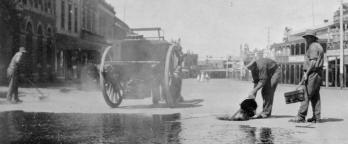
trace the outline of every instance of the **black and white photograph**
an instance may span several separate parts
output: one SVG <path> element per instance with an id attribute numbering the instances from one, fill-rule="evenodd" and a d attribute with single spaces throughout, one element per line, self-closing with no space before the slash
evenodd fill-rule
<path id="1" fill-rule="evenodd" d="M 348 143 L 348 30 L 348 0 L 0 0 L 0 144 L 341 144 Z"/>

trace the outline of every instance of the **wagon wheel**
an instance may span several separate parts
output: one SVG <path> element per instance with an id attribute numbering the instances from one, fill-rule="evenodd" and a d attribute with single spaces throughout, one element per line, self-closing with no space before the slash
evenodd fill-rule
<path id="1" fill-rule="evenodd" d="M 109 51 L 113 47 L 110 47 L 106 48 L 102 56 L 100 68 L 100 73 L 99 71 L 100 77 L 100 82 L 104 99 L 105 101 L 110 107 L 114 108 L 118 107 L 121 103 L 123 98 L 123 89 L 120 82 L 114 77 L 115 73 L 113 73 L 112 68 L 112 66 L 110 66 L 106 65 L 107 61 L 111 61 L 112 59 L 112 57 Z"/>
<path id="2" fill-rule="evenodd" d="M 175 69 L 176 68 L 178 64 L 178 60 L 179 60 L 174 50 L 175 50 L 175 45 L 171 45 L 173 46 L 170 46 L 167 52 L 165 63 L 164 75 L 164 79 L 163 90 L 164 98 L 166 102 L 169 106 L 172 106 L 176 104 L 176 98 L 177 96 L 175 94 L 175 87 L 173 83 L 173 76 Z"/>

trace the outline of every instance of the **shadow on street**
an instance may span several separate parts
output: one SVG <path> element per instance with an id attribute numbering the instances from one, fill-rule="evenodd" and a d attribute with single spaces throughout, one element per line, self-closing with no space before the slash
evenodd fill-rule
<path id="1" fill-rule="evenodd" d="M 336 118 L 323 118 L 322 120 L 321 118 L 321 123 L 333 122 L 337 122 L 344 121 L 344 119 Z"/>
<path id="2" fill-rule="evenodd" d="M 201 103 L 205 100 L 201 99 L 194 99 L 190 100 L 186 100 L 183 102 L 176 104 L 177 105 L 170 107 L 173 108 L 192 108 L 199 107 L 203 106 L 199 103 Z M 118 108 L 125 109 L 143 109 L 160 108 L 168 108 L 168 105 L 164 103 L 160 103 L 162 104 L 143 105 L 138 105 L 126 106 L 122 106 Z"/>

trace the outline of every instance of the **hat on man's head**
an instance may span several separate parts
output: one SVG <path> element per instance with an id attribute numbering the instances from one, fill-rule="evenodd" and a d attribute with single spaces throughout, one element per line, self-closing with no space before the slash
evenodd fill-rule
<path id="1" fill-rule="evenodd" d="M 246 55 L 242 57 L 242 58 L 244 65 L 247 65 L 254 59 Z"/>
<path id="2" fill-rule="evenodd" d="M 246 56 L 244 56 L 243 59 L 244 66 L 249 69 L 252 65 L 256 62 L 254 58 Z"/>
<path id="3" fill-rule="evenodd" d="M 25 47 L 21 46 L 19 49 L 19 52 L 27 52 Z"/>
<path id="4" fill-rule="evenodd" d="M 305 34 L 301 37 L 305 38 L 309 37 L 313 37 L 317 39 L 319 38 L 316 36 L 316 32 L 313 30 L 306 30 Z"/>

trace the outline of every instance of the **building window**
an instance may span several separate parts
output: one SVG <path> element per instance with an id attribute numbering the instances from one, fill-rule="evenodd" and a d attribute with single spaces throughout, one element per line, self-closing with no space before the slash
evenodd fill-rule
<path id="1" fill-rule="evenodd" d="M 41 10 L 43 9 L 43 5 L 42 0 L 38 0 L 38 5 Z"/>
<path id="2" fill-rule="evenodd" d="M 61 7 L 61 28 L 63 28 L 64 30 L 65 26 L 65 2 L 66 1 L 62 0 Z"/>
<path id="3" fill-rule="evenodd" d="M 294 45 L 291 45 L 291 49 L 290 47 L 291 51 L 290 54 L 293 55 L 294 55 L 294 48 L 295 50 Z"/>
<path id="4" fill-rule="evenodd" d="M 300 55 L 300 45 L 298 44 L 296 44 L 295 49 L 295 55 Z"/>
<path id="5" fill-rule="evenodd" d="M 83 7 L 83 11 L 82 14 L 83 12 L 82 17 L 82 26 L 85 30 L 86 26 L 86 9 L 87 8 Z"/>
<path id="6" fill-rule="evenodd" d="M 23 4 L 26 5 L 27 4 L 27 0 L 23 0 Z"/>
<path id="7" fill-rule="evenodd" d="M 72 16 L 73 12 L 72 9 L 72 5 L 70 2 L 68 5 L 68 30 L 71 31 L 72 29 Z"/>
<path id="8" fill-rule="evenodd" d="M 87 25 L 86 29 L 89 30 L 91 30 L 91 12 L 88 8 L 87 11 L 87 22 L 86 20 Z"/>
<path id="9" fill-rule="evenodd" d="M 47 14 L 48 10 L 48 2 L 49 1 L 45 0 L 43 6 L 44 4 L 44 10 Z"/>
<path id="10" fill-rule="evenodd" d="M 37 8 L 38 8 L 38 0 L 34 0 L 34 7 Z"/>
<path id="11" fill-rule="evenodd" d="M 47 3 L 47 7 L 49 11 L 51 8 L 51 1 L 49 0 Z"/>
<path id="12" fill-rule="evenodd" d="M 74 21 L 74 30 L 76 34 L 78 31 L 78 9 L 76 5 L 74 9 L 75 9 L 74 12 L 75 10 Z"/>
<path id="13" fill-rule="evenodd" d="M 305 54 L 305 44 L 303 43 L 301 43 L 301 54 Z"/>

